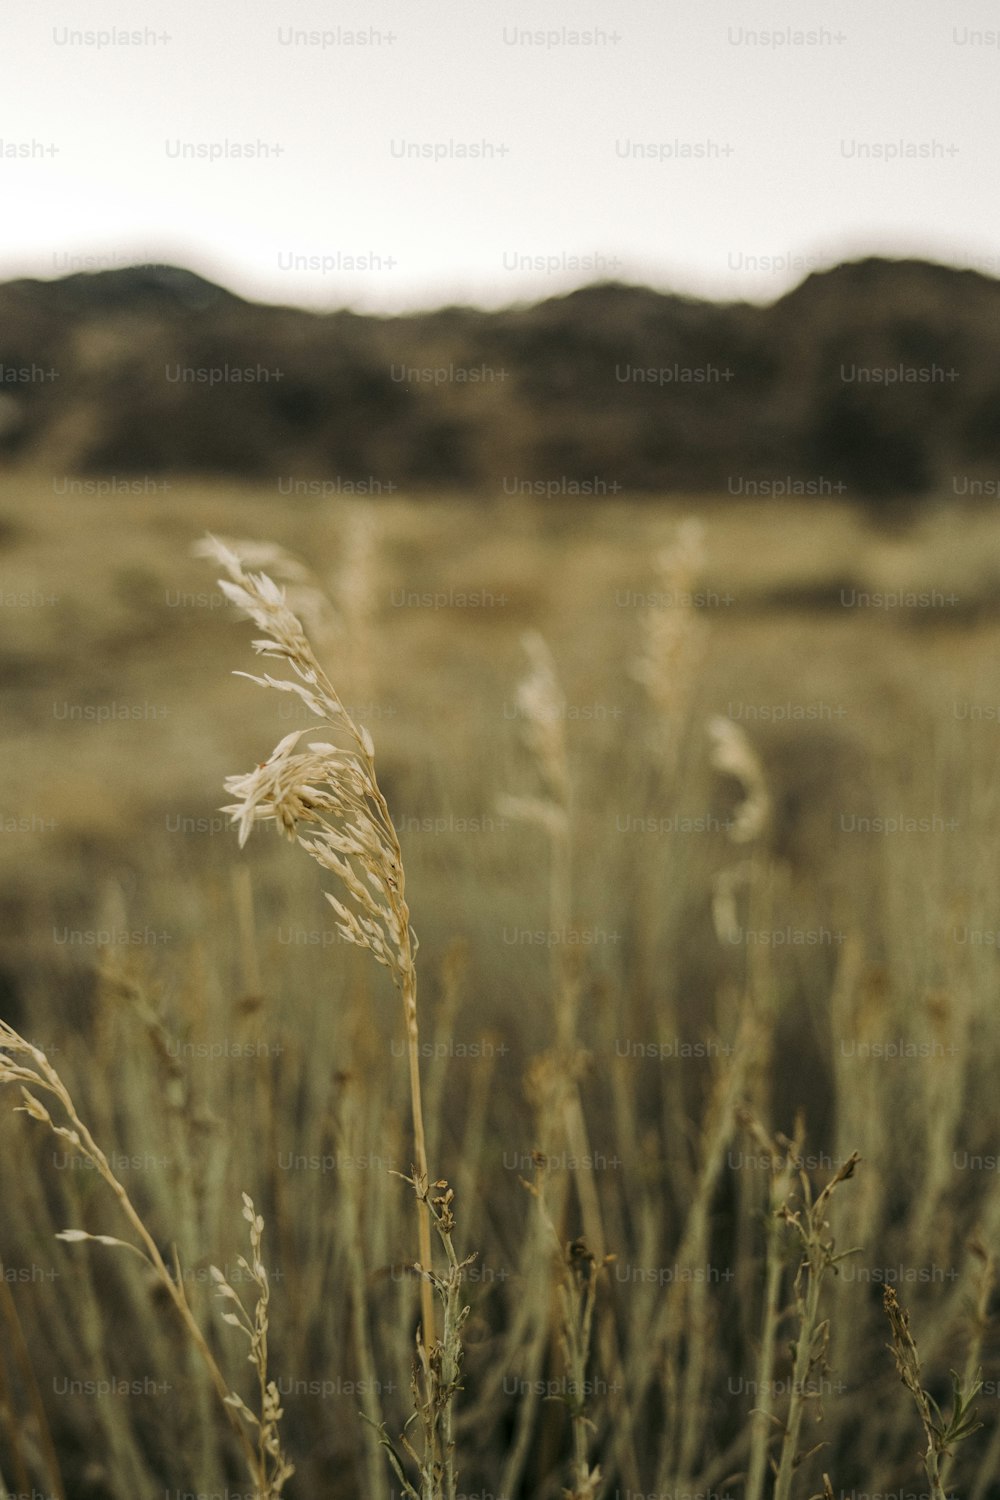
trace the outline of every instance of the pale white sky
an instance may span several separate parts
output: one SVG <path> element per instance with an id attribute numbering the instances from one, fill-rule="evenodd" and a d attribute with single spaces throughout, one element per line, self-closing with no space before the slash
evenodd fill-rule
<path id="1" fill-rule="evenodd" d="M 119 0 L 34 0 L 0 16 L 0 277 L 61 275 L 89 254 L 105 265 L 145 259 L 182 263 L 259 300 L 388 311 L 460 300 L 496 305 L 554 294 L 604 275 L 715 297 L 771 300 L 812 268 L 862 254 L 919 255 L 1000 272 L 1000 10 L 978 0 L 948 6 L 936 0 L 631 0 L 612 4 L 471 0 L 170 0 L 138 6 Z M 246 143 L 269 148 L 255 158 L 201 159 Z M 83 36 L 117 29 L 139 34 L 138 44 Z M 458 151 L 486 143 L 493 153 L 460 159 Z M 352 269 L 345 257 L 377 257 L 370 269 Z M 520 269 L 523 257 L 544 257 L 544 270 Z M 605 258 L 577 270 L 573 256 Z"/>

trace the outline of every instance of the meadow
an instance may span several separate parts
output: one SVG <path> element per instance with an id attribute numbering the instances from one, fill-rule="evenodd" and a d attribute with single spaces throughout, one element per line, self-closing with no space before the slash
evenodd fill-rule
<path id="1" fill-rule="evenodd" d="M 17 1077 L 0 1090 L 0 1495 L 112 1500 L 277 1494 L 298 1497 L 719 1497 L 1000 1496 L 995 1259 L 1000 1218 L 997 1020 L 1000 677 L 1000 525 L 988 510 L 928 507 L 909 527 L 879 531 L 847 504 L 692 498 L 603 501 L 279 497 L 274 488 L 198 483 L 104 496 L 27 474 L 0 487 L 4 776 L 0 878 L 4 923 L 0 1016 L 47 1058 L 150 1236 L 154 1259 L 56 1234 L 71 1229 L 136 1242 L 136 1229 L 85 1147 L 21 1111 Z M 285 549 L 288 595 L 339 698 L 374 741 L 374 767 L 399 838 L 419 973 L 420 1067 L 430 1180 L 448 1183 L 465 1318 L 452 1332 L 462 1370 L 411 1373 L 422 1312 L 412 1171 L 410 1051 L 391 977 L 347 940 L 322 892 L 335 888 L 303 850 L 261 827 L 239 848 L 222 782 L 263 764 L 284 735 L 320 727 L 301 700 L 232 675 L 263 670 L 213 563 L 192 550 L 204 534 Z M 257 1484 L 203 1353 L 252 1410 L 261 1365 L 211 1267 L 254 1313 L 267 1276 L 267 1368 L 281 1401 L 280 1448 L 296 1472 Z M 400 1433 L 428 1390 L 455 1443 L 437 1473 L 420 1443 L 448 1442 L 426 1414 Z M 155 1265 L 159 1255 L 203 1336 L 200 1349 Z M 955 1389 L 971 1399 L 979 1427 L 954 1413 Z M 447 1312 L 446 1244 L 434 1259 Z M 6 1045 L 7 1067 L 42 1066 Z"/>

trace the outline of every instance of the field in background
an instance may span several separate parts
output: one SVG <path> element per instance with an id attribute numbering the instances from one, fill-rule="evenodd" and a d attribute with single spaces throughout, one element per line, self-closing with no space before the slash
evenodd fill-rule
<path id="1" fill-rule="evenodd" d="M 1000 668 L 1000 520 L 988 513 L 932 512 L 907 532 L 870 531 L 848 507 L 750 502 L 559 504 L 299 500 L 252 488 L 182 485 L 144 496 L 56 495 L 50 482 L 29 477 L 0 490 L 3 615 L 0 678 L 5 763 L 0 878 L 6 932 L 2 1013 L 54 1054 L 106 1149 L 115 1149 L 164 1240 L 180 1243 L 206 1323 L 213 1319 L 206 1268 L 243 1250 L 238 1193 L 249 1189 L 268 1221 L 275 1261 L 273 1365 L 285 1377 L 293 1496 L 392 1492 L 355 1416 L 366 1355 L 355 1295 L 361 1285 L 390 1430 L 402 1426 L 415 1291 L 399 1264 L 413 1253 L 403 1188 L 382 1169 L 409 1166 L 396 1000 L 336 936 L 319 878 L 297 852 L 259 831 L 241 856 L 218 814 L 223 776 L 251 768 L 304 719 L 231 671 L 252 670 L 249 637 L 190 548 L 202 533 L 276 541 L 310 564 L 336 604 L 365 576 L 352 633 L 321 619 L 317 654 L 376 744 L 377 764 L 401 836 L 422 978 L 434 1168 L 456 1185 L 460 1243 L 479 1250 L 460 1432 L 466 1493 L 558 1494 L 565 1431 L 537 1389 L 560 1378 L 544 1293 L 532 1290 L 527 1194 L 539 1094 L 538 1055 L 551 1046 L 552 950 L 579 951 L 584 1096 L 609 1267 L 593 1376 L 594 1449 L 615 1490 L 663 1494 L 680 1479 L 658 1438 L 696 1343 L 712 1354 L 684 1409 L 699 1434 L 683 1478 L 691 1495 L 741 1494 L 760 1309 L 758 1219 L 768 1176 L 735 1124 L 708 1200 L 703 1262 L 682 1262 L 711 1121 L 736 1064 L 740 1017 L 762 993 L 775 1008 L 770 1053 L 742 1081 L 772 1129 L 789 1131 L 804 1104 L 818 1183 L 855 1147 L 866 1160 L 835 1200 L 837 1245 L 864 1247 L 832 1287 L 831 1373 L 822 1377 L 828 1450 L 803 1468 L 802 1500 L 829 1469 L 838 1493 L 919 1490 L 916 1429 L 885 1347 L 881 1283 L 899 1281 L 937 1395 L 966 1357 L 977 1263 L 965 1247 L 976 1225 L 995 1246 L 1000 1219 L 996 1131 Z M 1 1255 L 40 1393 L 73 1499 L 241 1490 L 220 1429 L 154 1296 L 99 1247 L 57 1245 L 50 1233 L 71 1224 L 121 1232 L 95 1184 L 8 1110 L 0 1119 Z M 549 641 L 563 688 L 575 807 L 572 930 L 551 928 L 545 843 L 538 830 L 503 815 L 498 798 L 532 789 L 515 700 L 529 628 Z M 733 792 L 708 766 L 706 724 L 714 714 L 737 720 L 760 751 L 778 808 L 764 919 L 741 908 L 742 940 L 723 946 L 711 913 L 719 877 L 746 857 L 729 837 Z M 654 610 L 686 622 L 675 706 L 663 723 L 633 670 Z M 955 1487 L 978 1500 L 996 1500 L 998 1347 L 986 1337 L 983 1430 L 962 1451 Z M 664 598 L 655 558 L 690 513 L 703 519 L 705 564 L 692 602 Z M 45 1474 L 44 1429 L 27 1376 L 12 1355 L 0 1408 L 22 1415 L 27 1478 Z M 116 1374 L 137 1387 L 115 1398 L 65 1384 Z M 686 1332 L 657 1324 L 666 1297 Z M 683 1289 L 698 1270 L 711 1305 Z M 177 1042 L 165 1063 L 158 1024 Z"/>
<path id="2" fill-rule="evenodd" d="M 392 499 L 375 503 L 374 662 L 365 664 L 374 696 L 365 703 L 383 763 L 425 776 L 459 761 L 471 774 L 512 742 L 509 714 L 524 628 L 539 628 L 556 653 L 569 704 L 580 716 L 571 734 L 580 751 L 617 742 L 635 715 L 628 666 L 638 647 L 646 603 L 658 590 L 650 559 L 686 514 L 703 514 L 707 526 L 703 621 L 711 628 L 697 690 L 702 711 L 727 713 L 730 704 L 813 704 L 836 725 L 895 755 L 894 732 L 908 745 L 951 720 L 955 699 L 997 700 L 997 638 L 1000 633 L 1000 523 L 992 513 L 943 512 L 906 534 L 866 530 L 849 507 L 774 502 L 527 504 Z M 280 498 L 268 490 L 172 485 L 168 493 L 104 498 L 56 495 L 50 482 L 6 480 L 0 492 L 4 632 L 0 670 L 7 773 L 5 814 L 36 814 L 48 824 L 28 845 L 33 870 L 46 869 L 75 838 L 101 843 L 137 833 L 155 839 L 166 816 L 211 812 L 221 777 L 255 753 L 272 732 L 268 709 L 228 669 L 245 666 L 245 639 L 224 607 L 211 566 L 191 557 L 191 546 L 206 532 L 275 540 L 310 561 L 324 581 L 336 584 L 352 502 Z M 936 590 L 930 608 L 844 607 L 857 590 Z M 20 841 L 3 839 L 0 868 L 25 874 Z M 357 674 L 358 664 L 333 659 L 334 672 Z M 101 711 L 131 715 L 97 725 Z"/>

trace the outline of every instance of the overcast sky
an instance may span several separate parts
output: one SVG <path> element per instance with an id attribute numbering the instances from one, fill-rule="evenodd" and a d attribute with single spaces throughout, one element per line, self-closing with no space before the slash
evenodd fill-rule
<path id="1" fill-rule="evenodd" d="M 948 7 L 935 0 L 621 0 L 616 4 L 472 0 L 243 0 L 129 4 L 113 0 L 34 0 L 0 17 L 1 277 L 64 274 L 91 256 L 105 266 L 147 259 L 184 264 L 259 300 L 384 311 L 463 300 L 493 305 L 548 295 L 607 276 L 716 297 L 770 300 L 814 267 L 865 254 L 919 255 L 1000 272 L 1000 9 L 977 0 Z"/>

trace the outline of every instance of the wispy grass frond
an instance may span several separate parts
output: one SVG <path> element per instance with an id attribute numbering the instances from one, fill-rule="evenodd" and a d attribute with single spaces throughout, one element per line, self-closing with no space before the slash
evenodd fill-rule
<path id="1" fill-rule="evenodd" d="M 241 845 L 256 822 L 273 822 L 338 880 L 342 898 L 325 893 L 340 920 L 337 928 L 345 939 L 367 950 L 390 972 L 402 998 L 407 1038 L 416 1177 L 429 1181 L 421 1094 L 415 957 L 417 946 L 405 897 L 405 877 L 398 837 L 376 774 L 374 745 L 368 730 L 356 723 L 317 660 L 299 619 L 288 606 L 283 590 L 265 574 L 248 572 L 232 549 L 210 538 L 211 553 L 230 575 L 219 586 L 266 634 L 252 644 L 258 654 L 286 662 L 294 677 L 250 677 L 261 685 L 297 694 L 319 721 L 340 733 L 341 745 L 325 740 L 297 748 L 307 730 L 285 735 L 266 760 L 248 773 L 227 778 L 225 788 L 239 799 L 225 809 L 239 828 Z M 419 1263 L 428 1270 L 432 1264 L 430 1218 L 426 1202 L 418 1200 Z M 432 1287 L 424 1276 L 421 1285 L 423 1336 L 428 1350 L 436 1343 Z"/>

